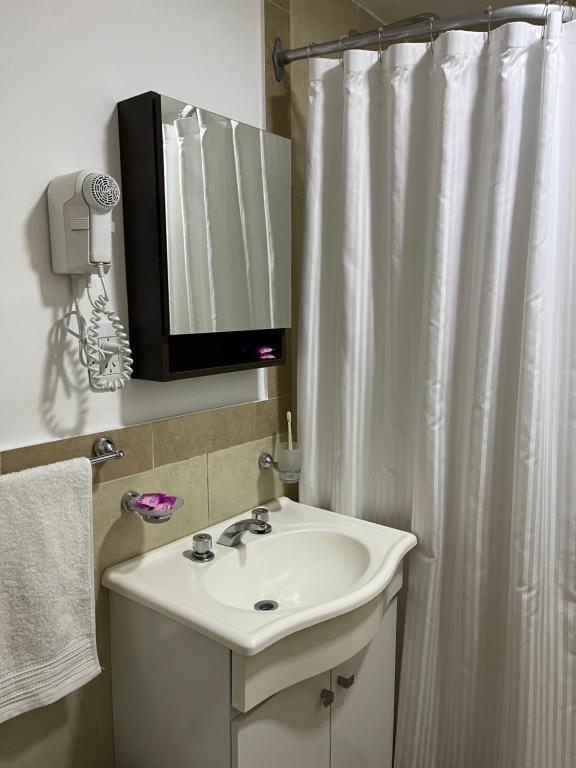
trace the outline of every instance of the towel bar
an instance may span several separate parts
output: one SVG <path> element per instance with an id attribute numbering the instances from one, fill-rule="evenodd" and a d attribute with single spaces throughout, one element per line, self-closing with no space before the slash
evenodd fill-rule
<path id="1" fill-rule="evenodd" d="M 93 465 L 99 464 L 114 459 L 122 459 L 124 456 L 124 452 L 116 448 L 114 441 L 110 438 L 105 436 L 100 436 L 95 442 L 93 446 L 93 457 L 90 458 L 90 463 Z"/>

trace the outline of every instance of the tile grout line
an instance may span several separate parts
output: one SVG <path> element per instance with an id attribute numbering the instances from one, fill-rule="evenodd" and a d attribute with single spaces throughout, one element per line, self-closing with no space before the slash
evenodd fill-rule
<path id="1" fill-rule="evenodd" d="M 206 483 L 207 505 L 207 521 L 209 526 L 211 523 L 211 506 L 210 499 L 211 495 L 210 493 L 209 470 L 209 455 L 207 452 L 205 455 L 206 463 L 205 461 L 206 473 Z"/>

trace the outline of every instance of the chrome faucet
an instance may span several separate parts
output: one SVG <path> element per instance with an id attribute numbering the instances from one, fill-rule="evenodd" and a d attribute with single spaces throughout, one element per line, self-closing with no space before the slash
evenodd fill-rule
<path id="1" fill-rule="evenodd" d="M 259 507 L 252 510 L 252 518 L 235 522 L 223 531 L 217 542 L 219 544 L 230 547 L 235 547 L 239 545 L 246 531 L 249 531 L 256 534 L 266 534 L 271 532 L 272 528 L 269 522 L 269 512 L 267 508 L 263 507 Z"/>

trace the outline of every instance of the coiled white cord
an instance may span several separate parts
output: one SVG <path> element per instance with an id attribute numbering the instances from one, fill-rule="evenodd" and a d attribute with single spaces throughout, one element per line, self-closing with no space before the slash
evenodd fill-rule
<path id="1" fill-rule="evenodd" d="M 67 331 L 78 339 L 80 362 L 88 371 L 91 388 L 96 391 L 114 391 L 123 387 L 131 379 L 133 362 L 127 334 L 118 316 L 113 310 L 108 308 L 109 300 L 104 281 L 104 264 L 98 264 L 98 270 L 102 291 L 94 301 L 90 293 L 91 276 L 88 283 L 87 293 L 92 309 L 88 325 L 80 310 L 78 300 L 78 278 L 73 279 L 74 291 L 74 310 L 68 313 L 66 319 L 76 315 L 78 326 L 78 334 L 67 325 Z M 106 374 L 102 369 L 114 355 L 118 357 L 120 371 Z M 107 348 L 100 343 L 104 337 L 114 337 L 114 342 Z"/>

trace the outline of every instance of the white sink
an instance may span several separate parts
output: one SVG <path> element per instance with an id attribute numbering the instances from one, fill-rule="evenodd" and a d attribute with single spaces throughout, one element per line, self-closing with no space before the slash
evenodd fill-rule
<path id="1" fill-rule="evenodd" d="M 265 535 L 246 533 L 239 547 L 226 547 L 216 543 L 222 531 L 235 521 L 249 517 L 249 511 L 205 530 L 213 537 L 215 559 L 206 563 L 193 562 L 182 554 L 192 547 L 192 535 L 107 569 L 102 580 L 106 587 L 155 610 L 215 640 L 239 654 L 251 656 L 295 632 L 349 612 L 369 602 L 386 588 L 406 553 L 417 543 L 412 534 L 297 503 L 282 497 L 268 504 L 272 532 Z M 276 601 L 279 607 L 271 611 L 256 611 L 253 605 L 262 600 Z"/>
<path id="2" fill-rule="evenodd" d="M 256 602 L 270 598 L 274 599 L 284 611 L 293 611 L 333 600 L 350 591 L 362 579 L 370 564 L 370 552 L 361 541 L 346 534 L 329 530 L 294 530 L 275 536 L 269 535 L 252 541 L 232 555 L 218 560 L 206 575 L 204 585 L 207 592 L 215 599 L 224 604 L 237 608 L 252 609 Z"/>

